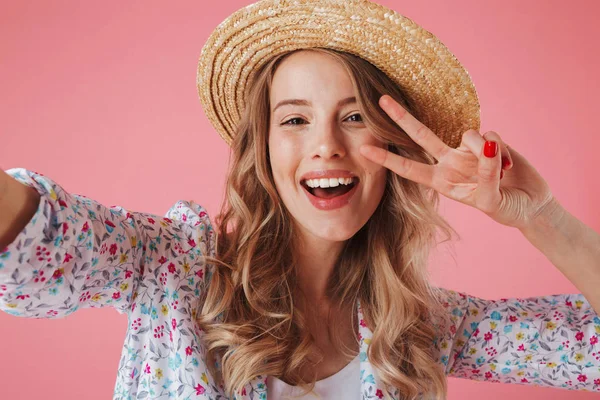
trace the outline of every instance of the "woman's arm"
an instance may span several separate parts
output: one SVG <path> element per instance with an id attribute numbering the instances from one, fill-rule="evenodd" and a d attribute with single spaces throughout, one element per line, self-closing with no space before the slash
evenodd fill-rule
<path id="1" fill-rule="evenodd" d="M 32 218 L 38 207 L 40 200 L 40 195 L 36 190 L 21 183 L 14 179 L 0 168 L 0 251 L 8 246 L 19 234 Z"/>
<path id="2" fill-rule="evenodd" d="M 529 226 L 520 230 L 526 238 L 548 258 L 582 293 L 597 313 L 600 312 L 600 235 L 570 213 L 555 200 L 554 200 L 535 218 Z"/>

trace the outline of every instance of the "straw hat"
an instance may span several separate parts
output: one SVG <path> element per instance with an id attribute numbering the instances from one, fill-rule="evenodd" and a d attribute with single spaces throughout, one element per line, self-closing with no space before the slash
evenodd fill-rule
<path id="1" fill-rule="evenodd" d="M 390 9 L 366 0 L 261 0 L 235 12 L 223 21 L 211 34 L 201 52 L 197 74 L 197 88 L 203 108 L 208 118 L 223 139 L 230 145 L 245 102 L 244 93 L 255 72 L 273 56 L 296 49 L 321 47 L 344 51 L 358 56 L 372 63 L 399 85 L 418 107 L 419 119 L 451 147 L 456 148 L 460 144 L 463 133 L 470 129 L 480 129 L 479 104 L 475 88 L 469 74 L 456 58 L 439 39 L 409 19 Z"/>

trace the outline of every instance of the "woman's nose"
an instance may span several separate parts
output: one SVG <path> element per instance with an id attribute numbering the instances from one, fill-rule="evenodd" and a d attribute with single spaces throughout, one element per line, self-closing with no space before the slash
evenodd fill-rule
<path id="1" fill-rule="evenodd" d="M 346 155 L 346 149 L 342 134 L 335 126 L 326 126 L 319 129 L 319 132 L 316 136 L 314 156 L 326 159 L 336 157 L 341 158 Z"/>

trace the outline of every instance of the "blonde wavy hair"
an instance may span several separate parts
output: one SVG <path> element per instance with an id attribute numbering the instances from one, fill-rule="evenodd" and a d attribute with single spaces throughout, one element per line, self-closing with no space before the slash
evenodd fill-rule
<path id="1" fill-rule="evenodd" d="M 310 391 L 314 388 L 315 379 L 309 382 L 303 380 L 298 371 L 311 366 L 309 356 L 314 339 L 307 327 L 307 317 L 298 306 L 298 299 L 294 296 L 297 279 L 294 251 L 295 222 L 277 192 L 269 160 L 268 137 L 270 118 L 269 94 L 274 74 L 281 61 L 294 52 L 289 52 L 273 58 L 256 74 L 246 93 L 247 102 L 232 145 L 232 154 L 222 211 L 216 218 L 216 258 L 206 257 L 210 267 L 210 283 L 202 293 L 202 307 L 197 317 L 198 324 L 204 330 L 209 370 L 229 396 L 240 392 L 245 385 L 258 375 L 274 376 Z M 368 358 L 383 382 L 398 389 L 403 398 L 413 399 L 423 395 L 444 399 L 447 391 L 445 371 L 438 359 L 439 344 L 436 334 L 448 322 L 436 288 L 429 284 L 427 264 L 430 250 L 436 243 L 437 228 L 446 235 L 442 242 L 451 241 L 454 230 L 437 212 L 439 197 L 437 192 L 388 171 L 386 187 L 379 205 L 366 224 L 346 242 L 337 260 L 326 291 L 330 303 L 344 310 L 360 301 L 365 321 L 373 334 L 368 350 Z M 302 49 L 327 54 L 339 61 L 350 74 L 363 120 L 374 136 L 388 144 L 389 151 L 420 162 L 435 164 L 435 160 L 410 138 L 377 104 L 383 94 L 389 94 L 418 118 L 418 110 L 400 88 L 375 66 L 357 56 L 324 48 Z M 340 324 L 335 317 L 328 322 L 333 344 L 337 346 Z M 345 347 L 337 349 L 350 360 L 357 353 Z M 219 315 L 223 322 L 214 321 Z M 354 315 L 352 323 L 357 326 Z"/>

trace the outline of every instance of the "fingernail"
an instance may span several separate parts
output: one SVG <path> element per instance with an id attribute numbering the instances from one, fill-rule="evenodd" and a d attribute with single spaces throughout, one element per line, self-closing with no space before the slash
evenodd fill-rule
<path id="1" fill-rule="evenodd" d="M 497 143 L 493 141 L 486 141 L 484 147 L 484 155 L 489 158 L 495 157 L 497 153 Z"/>
<path id="2" fill-rule="evenodd" d="M 500 178 L 501 179 L 502 179 L 504 175 L 504 171 L 502 170 L 501 169 Z"/>
<path id="3" fill-rule="evenodd" d="M 509 167 L 511 163 L 509 159 L 508 158 L 503 156 L 502 159 L 502 168 L 507 168 Z"/>

